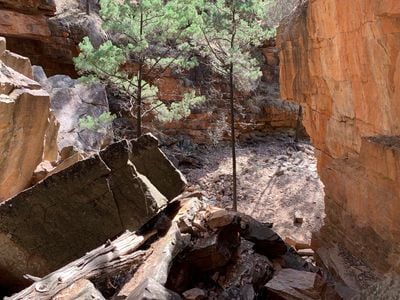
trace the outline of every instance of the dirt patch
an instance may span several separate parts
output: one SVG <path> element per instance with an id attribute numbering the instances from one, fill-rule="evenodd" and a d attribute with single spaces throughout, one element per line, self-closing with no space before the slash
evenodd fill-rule
<path id="1" fill-rule="evenodd" d="M 314 149 L 308 141 L 303 140 L 295 145 L 290 136 L 283 134 L 277 135 L 259 136 L 255 142 L 239 144 L 237 149 L 238 183 L 238 210 L 255 218 L 260 221 L 274 223 L 274 230 L 284 238 L 289 236 L 310 242 L 312 231 L 318 231 L 322 225 L 324 216 L 324 195 L 323 186 L 317 173 Z M 231 151 L 229 145 L 221 145 L 213 147 L 190 147 L 183 145 L 183 152 L 175 156 L 176 161 L 187 178 L 189 183 L 189 189 L 199 189 L 205 192 L 207 197 L 213 205 L 225 208 L 232 208 L 231 199 L 232 195 L 231 180 Z M 296 213 L 303 219 L 303 224 L 295 224 L 294 219 Z"/>

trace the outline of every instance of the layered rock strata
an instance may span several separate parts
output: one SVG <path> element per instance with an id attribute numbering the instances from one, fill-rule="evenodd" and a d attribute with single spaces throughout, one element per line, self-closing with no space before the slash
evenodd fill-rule
<path id="1" fill-rule="evenodd" d="M 325 186 L 326 219 L 325 224 L 315 242 L 317 248 L 329 248 L 338 243 L 380 273 L 400 273 L 400 121 L 400 85 L 400 2 L 395 0 L 344 1 L 338 0 L 314 0 L 303 3 L 296 12 L 285 20 L 279 31 L 278 45 L 280 49 L 281 71 L 281 92 L 283 98 L 300 103 L 304 109 L 304 125 L 318 151 L 318 161 L 319 173 Z"/>
<path id="2" fill-rule="evenodd" d="M 46 157 L 52 158 L 57 157 L 56 144 L 57 128 L 50 110 L 50 100 L 49 95 L 37 82 L 32 80 L 32 69 L 29 60 L 6 50 L 6 43 L 4 38 L 0 38 L 0 202 L 14 195 L 29 186 L 30 180 L 37 165 Z"/>
<path id="3" fill-rule="evenodd" d="M 85 13 L 83 1 L 73 0 L 40 0 L 20 1 L 0 0 L 0 35 L 6 36 L 8 40 L 9 49 L 19 54 L 30 58 L 33 64 L 43 66 L 49 76 L 60 74 L 65 74 L 77 77 L 77 75 L 73 65 L 72 58 L 78 55 L 78 45 L 85 36 L 89 36 L 94 44 L 98 44 L 105 39 L 105 34 L 101 29 L 99 15 L 93 13 L 89 15 Z"/>

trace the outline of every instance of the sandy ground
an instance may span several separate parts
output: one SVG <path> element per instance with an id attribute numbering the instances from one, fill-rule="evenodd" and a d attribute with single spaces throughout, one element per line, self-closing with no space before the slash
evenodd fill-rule
<path id="1" fill-rule="evenodd" d="M 319 179 L 316 169 L 316 161 L 313 148 L 308 141 L 302 141 L 297 144 L 298 149 L 294 149 L 290 136 L 279 135 L 259 137 L 256 142 L 238 145 L 237 153 L 238 179 L 238 210 L 252 216 L 260 221 L 274 223 L 274 228 L 283 238 L 290 236 L 305 241 L 310 241 L 312 232 L 318 230 L 322 225 L 324 214 L 324 196 L 323 185 Z M 208 199 L 216 206 L 227 208 L 232 208 L 231 167 L 231 152 L 230 147 L 226 145 L 186 151 L 186 158 L 180 162 L 180 168 L 186 176 L 191 189 L 199 189 L 205 192 Z M 303 224 L 294 224 L 295 213 L 303 218 Z"/>

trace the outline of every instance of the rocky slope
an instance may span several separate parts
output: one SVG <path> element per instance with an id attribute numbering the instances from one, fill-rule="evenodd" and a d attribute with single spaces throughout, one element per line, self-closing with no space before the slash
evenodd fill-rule
<path id="1" fill-rule="evenodd" d="M 335 244 L 339 244 L 364 261 L 380 273 L 400 273 L 400 188 L 400 119 L 400 85 L 400 2 L 396 0 L 343 1 L 337 0 L 314 0 L 305 2 L 293 15 L 286 19 L 279 31 L 278 45 L 281 50 L 281 90 L 283 98 L 300 103 L 305 110 L 304 125 L 318 151 L 318 169 L 326 191 L 326 214 L 325 225 L 314 242 L 322 259 L 327 265 L 332 258 L 326 249 L 333 249 Z"/>

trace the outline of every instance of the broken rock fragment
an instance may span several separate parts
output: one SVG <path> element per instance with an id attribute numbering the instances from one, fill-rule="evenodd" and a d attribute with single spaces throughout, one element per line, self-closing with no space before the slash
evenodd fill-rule
<path id="1" fill-rule="evenodd" d="M 207 298 L 207 293 L 203 290 L 199 288 L 195 288 L 188 290 L 183 293 L 184 299 L 187 300 L 203 300 Z"/>
<path id="2" fill-rule="evenodd" d="M 266 223 L 262 223 L 248 216 L 242 216 L 246 228 L 241 231 L 241 235 L 243 238 L 252 242 L 255 244 L 254 249 L 261 254 L 265 255 L 270 259 L 278 257 L 286 253 L 288 248 L 284 241 L 280 237 L 279 235 L 272 230 L 270 224 Z"/>
<path id="3" fill-rule="evenodd" d="M 322 299 L 323 284 L 323 280 L 318 274 L 309 272 L 295 270 L 293 269 L 282 269 L 279 273 L 270 280 L 265 286 L 267 290 L 267 294 L 271 297 L 275 297 L 278 299 L 303 300 L 311 300 Z"/>
<path id="4" fill-rule="evenodd" d="M 231 225 L 224 228 L 218 232 L 197 241 L 190 252 L 187 255 L 186 259 L 196 270 L 205 271 L 210 271 L 226 265 L 231 259 L 236 250 L 240 244 L 240 239 L 238 229 L 234 226 Z"/>

